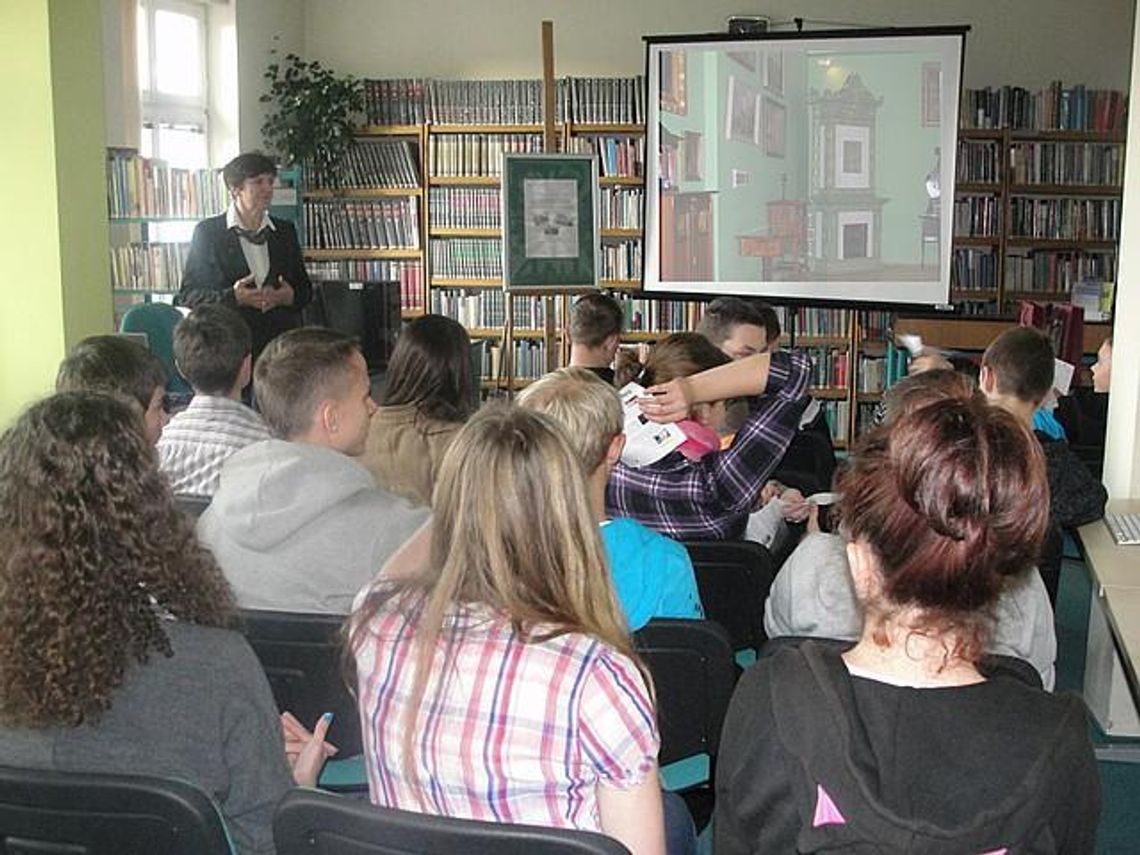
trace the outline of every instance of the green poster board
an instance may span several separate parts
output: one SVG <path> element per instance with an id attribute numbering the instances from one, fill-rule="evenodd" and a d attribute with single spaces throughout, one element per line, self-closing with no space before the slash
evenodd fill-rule
<path id="1" fill-rule="evenodd" d="M 599 235 L 597 225 L 597 163 L 593 155 L 557 154 L 514 154 L 505 156 L 503 179 L 503 220 L 504 286 L 508 291 L 555 292 L 598 287 Z"/>

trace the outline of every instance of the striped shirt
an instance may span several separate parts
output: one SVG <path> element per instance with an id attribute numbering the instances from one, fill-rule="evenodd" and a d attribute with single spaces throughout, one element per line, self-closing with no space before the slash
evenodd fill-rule
<path id="1" fill-rule="evenodd" d="M 217 491 L 222 465 L 233 453 L 253 443 L 270 438 L 270 433 L 259 415 L 253 410 L 240 402 L 227 398 L 196 394 L 186 409 L 174 415 L 164 428 L 158 444 L 159 468 L 167 475 L 174 493 L 211 496 Z"/>
<path id="2" fill-rule="evenodd" d="M 444 632 L 456 639 L 450 665 L 443 669 L 443 641 L 433 661 L 413 740 L 415 781 L 404 776 L 402 736 L 415 670 L 414 626 L 406 611 L 392 605 L 375 618 L 356 655 L 365 755 L 371 798 L 378 805 L 462 818 L 598 831 L 600 827 L 596 793 L 598 783 L 626 790 L 655 772 L 659 741 L 652 702 L 640 673 L 631 661 L 591 636 L 567 633 L 545 641 L 525 642 L 507 620 L 481 607 L 464 607 L 447 622 Z"/>
<path id="3" fill-rule="evenodd" d="M 619 462 L 611 474 L 606 493 L 606 509 L 608 516 L 633 518 L 652 529 L 677 539 L 705 540 L 738 539 L 768 477 L 781 460 L 798 427 L 800 415 L 810 400 L 805 396 L 811 372 L 810 358 L 798 351 L 780 351 L 772 354 L 766 388 L 756 407 L 726 450 L 710 452 L 698 461 L 689 461 L 677 451 L 646 467 L 634 468 Z"/>

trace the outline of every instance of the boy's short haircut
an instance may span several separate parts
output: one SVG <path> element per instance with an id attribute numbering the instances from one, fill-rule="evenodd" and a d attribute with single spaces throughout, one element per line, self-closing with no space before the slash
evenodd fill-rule
<path id="1" fill-rule="evenodd" d="M 1017 327 L 1001 334 L 989 345 L 982 357 L 982 367 L 988 367 L 993 373 L 997 390 L 1000 394 L 1011 395 L 1024 402 L 1037 404 L 1043 400 L 1051 389 L 1055 372 L 1054 352 L 1049 338 L 1039 330 L 1027 327 Z"/>
<path id="2" fill-rule="evenodd" d="M 573 343 L 591 347 L 597 347 L 603 344 L 608 337 L 621 334 L 624 321 L 624 314 L 620 303 L 609 295 L 598 292 L 586 294 L 576 299 L 571 307 L 570 330 L 570 338 Z"/>
<path id="3" fill-rule="evenodd" d="M 83 339 L 65 356 L 58 369 L 56 380 L 56 392 L 87 391 L 108 393 L 123 400 L 136 402 L 145 413 L 150 406 L 156 388 L 165 387 L 167 376 L 164 364 L 142 344 L 132 338 L 116 335 L 97 335 Z"/>
<path id="4" fill-rule="evenodd" d="M 266 174 L 276 176 L 278 170 L 275 162 L 267 156 L 259 152 L 248 152 L 240 154 L 228 162 L 223 168 L 223 181 L 230 190 L 239 189 L 245 180 Z"/>
<path id="5" fill-rule="evenodd" d="M 177 367 L 198 394 L 224 396 L 229 394 L 238 378 L 244 358 L 251 353 L 252 340 L 248 325 L 235 310 L 220 304 L 204 304 L 197 307 L 176 325 L 173 336 L 173 349 Z"/>
<path id="6" fill-rule="evenodd" d="M 743 324 L 764 328 L 769 348 L 777 342 L 781 333 L 779 319 L 774 309 L 766 303 L 729 296 L 716 298 L 709 303 L 696 330 L 718 346 L 731 337 L 734 327 Z"/>
<path id="7" fill-rule="evenodd" d="M 344 396 L 351 381 L 350 358 L 360 350 L 356 338 L 322 327 L 304 327 L 285 332 L 271 341 L 258 358 L 254 371 L 254 394 L 264 420 L 272 433 L 279 438 L 290 439 L 304 433 L 311 427 L 314 414 L 320 401 Z"/>
<path id="8" fill-rule="evenodd" d="M 518 404 L 527 409 L 545 414 L 553 419 L 560 425 L 577 456 L 582 460 L 584 470 L 588 476 L 603 462 L 613 437 L 622 433 L 624 424 L 622 408 L 617 391 L 591 371 L 578 367 L 567 367 L 550 372 L 524 389 L 518 397 Z"/>

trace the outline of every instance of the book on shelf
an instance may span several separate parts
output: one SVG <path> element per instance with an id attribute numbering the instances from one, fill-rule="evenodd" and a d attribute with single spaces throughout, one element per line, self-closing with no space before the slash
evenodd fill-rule
<path id="1" fill-rule="evenodd" d="M 953 233 L 955 237 L 996 237 L 1001 230 L 1001 200 L 994 196 L 986 195 L 982 196 L 965 196 L 954 199 L 953 218 Z"/>
<path id="2" fill-rule="evenodd" d="M 419 225 L 419 199 L 413 196 L 387 199 L 366 200 L 305 201 L 303 208 L 306 241 L 310 249 L 352 250 L 415 249 L 420 246 Z"/>
<path id="3" fill-rule="evenodd" d="M 807 347 L 802 350 L 808 355 L 812 362 L 812 369 L 810 385 L 819 389 L 834 389 L 847 387 L 849 381 L 850 355 L 848 351 L 844 349 L 821 347 Z"/>
<path id="4" fill-rule="evenodd" d="M 184 243 L 132 243 L 110 247 L 110 257 L 112 288 L 117 290 L 177 292 L 180 287 L 189 245 Z"/>
<path id="5" fill-rule="evenodd" d="M 333 260 L 307 261 L 306 268 L 312 281 L 379 282 L 400 282 L 401 311 L 412 313 L 425 311 L 426 306 L 425 286 L 422 262 L 417 259 L 337 259 Z"/>
<path id="6" fill-rule="evenodd" d="M 1005 260 L 1005 291 L 1010 292 L 1030 292 L 1054 293 L 1070 292 L 1077 283 L 1087 281 L 1114 281 L 1116 274 L 1116 249 L 1096 250 L 1056 250 L 1025 248 L 1020 251 L 1007 253 Z"/>
<path id="7" fill-rule="evenodd" d="M 566 142 L 566 152 L 581 154 L 596 154 L 599 164 L 599 173 L 600 177 L 643 178 L 645 174 L 645 139 L 644 135 L 628 136 L 615 136 L 600 134 L 592 134 L 585 136 L 572 136 Z"/>
<path id="8" fill-rule="evenodd" d="M 620 281 L 640 280 L 642 274 L 643 244 L 640 239 L 633 239 L 612 241 L 604 238 L 600 246 L 599 271 L 601 280 Z"/>
<path id="9" fill-rule="evenodd" d="M 492 289 L 437 288 L 431 288 L 430 297 L 431 312 L 447 316 L 472 329 L 489 330 L 500 328 L 505 324 L 507 296 L 504 291 Z M 513 296 L 511 301 L 513 325 L 516 332 L 533 332 L 545 331 L 547 314 L 546 302 L 542 297 L 534 296 L 523 297 Z"/>
<path id="10" fill-rule="evenodd" d="M 624 317 L 623 330 L 627 333 L 660 333 L 683 332 L 695 329 L 703 315 L 706 303 L 697 301 L 645 298 L 631 296 L 627 294 L 618 294 L 614 296 L 622 308 Z"/>
<path id="11" fill-rule="evenodd" d="M 432 238 L 429 245 L 432 276 L 438 278 L 493 279 L 501 279 L 503 274 L 501 240 L 497 238 Z"/>
<path id="12" fill-rule="evenodd" d="M 142 157 L 132 150 L 109 149 L 107 161 L 107 192 L 109 217 L 124 219 L 199 219 L 214 215 L 224 210 L 229 199 L 220 170 L 174 168 L 160 160 Z"/>
<path id="13" fill-rule="evenodd" d="M 1084 320 L 1090 322 L 1107 321 L 1111 320 L 1114 301 L 1115 282 L 1093 279 L 1085 279 L 1073 284 L 1071 295 L 1071 304 L 1082 309 Z"/>
<path id="14" fill-rule="evenodd" d="M 846 337 L 850 334 L 851 310 L 812 307 L 796 307 L 790 316 L 794 340 L 803 337 Z"/>
<path id="15" fill-rule="evenodd" d="M 1033 92 L 1021 87 L 1005 86 L 996 88 L 966 89 L 963 94 L 961 117 L 962 127 L 970 129 L 1003 129 L 1050 131 L 1079 131 L 1101 133 L 1123 133 L 1125 129 L 1127 97 L 1122 91 L 1091 89 L 1081 84 L 1065 88 L 1061 81 L 1054 81 L 1046 88 Z"/>
<path id="16" fill-rule="evenodd" d="M 420 170 L 418 162 L 418 144 L 411 139 L 357 139 L 347 152 L 336 174 L 331 174 L 312 164 L 306 166 L 305 174 L 308 187 L 313 190 L 347 188 L 382 188 L 413 189 L 420 186 Z"/>
<path id="17" fill-rule="evenodd" d="M 429 191 L 429 221 L 433 229 L 438 228 L 463 229 L 467 228 L 496 229 L 501 228 L 501 193 L 499 187 L 474 187 L 432 186 Z"/>
<path id="18" fill-rule="evenodd" d="M 1119 239 L 1119 227 L 1123 200 L 1116 198 L 1048 198 L 1014 196 L 1010 200 L 1010 237 L 1076 241 L 1115 241 Z"/>
<path id="19" fill-rule="evenodd" d="M 520 153 L 539 153 L 543 151 L 543 139 L 540 133 L 450 133 L 430 136 L 428 142 L 429 171 L 433 177 L 501 177 L 503 170 L 503 162 L 505 154 Z"/>
<path id="20" fill-rule="evenodd" d="M 424 107 L 424 80 L 415 78 L 381 80 L 367 79 L 363 81 L 366 120 L 368 124 L 386 126 L 423 124 L 426 118 Z"/>
<path id="21" fill-rule="evenodd" d="M 611 78 L 588 77 L 584 78 L 567 77 L 559 81 L 559 98 L 562 106 L 560 112 L 565 121 L 576 124 L 636 124 L 641 125 L 645 123 L 645 82 L 642 76 L 635 77 Z"/>
<path id="22" fill-rule="evenodd" d="M 1039 141 L 1015 141 L 1010 145 L 1008 162 L 1011 183 L 1017 185 L 1080 185 L 1109 188 L 1120 188 L 1123 182 L 1124 148 L 1118 143 Z"/>
<path id="23" fill-rule="evenodd" d="M 628 229 L 639 230 L 643 229 L 644 197 L 644 189 L 639 187 L 624 187 L 602 186 L 599 191 L 600 225 L 602 229 Z"/>

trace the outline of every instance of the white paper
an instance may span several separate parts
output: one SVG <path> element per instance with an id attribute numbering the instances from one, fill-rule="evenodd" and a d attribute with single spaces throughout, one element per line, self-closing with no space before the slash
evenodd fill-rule
<path id="1" fill-rule="evenodd" d="M 807 497 L 805 501 L 809 504 L 813 504 L 819 506 L 826 506 L 836 504 L 842 496 L 838 493 L 832 492 L 820 492 Z"/>
<path id="2" fill-rule="evenodd" d="M 524 233 L 526 258 L 578 258 L 578 221 L 577 182 L 571 179 L 529 179 L 524 181 L 524 208 L 525 212 Z"/>
<path id="3" fill-rule="evenodd" d="M 656 462 L 683 444 L 686 438 L 682 430 L 676 424 L 662 424 L 651 421 L 641 413 L 637 400 L 645 394 L 644 387 L 632 382 L 622 388 L 619 393 L 622 402 L 626 442 L 621 459 L 627 466 L 640 467 Z"/>
<path id="4" fill-rule="evenodd" d="M 1055 358 L 1053 385 L 1053 389 L 1060 395 L 1068 395 L 1073 377 L 1075 368 L 1072 364 Z"/>
<path id="5" fill-rule="evenodd" d="M 922 354 L 924 347 L 921 336 L 910 334 L 899 334 L 897 338 L 899 345 L 906 349 L 912 357 L 916 357 Z"/>

